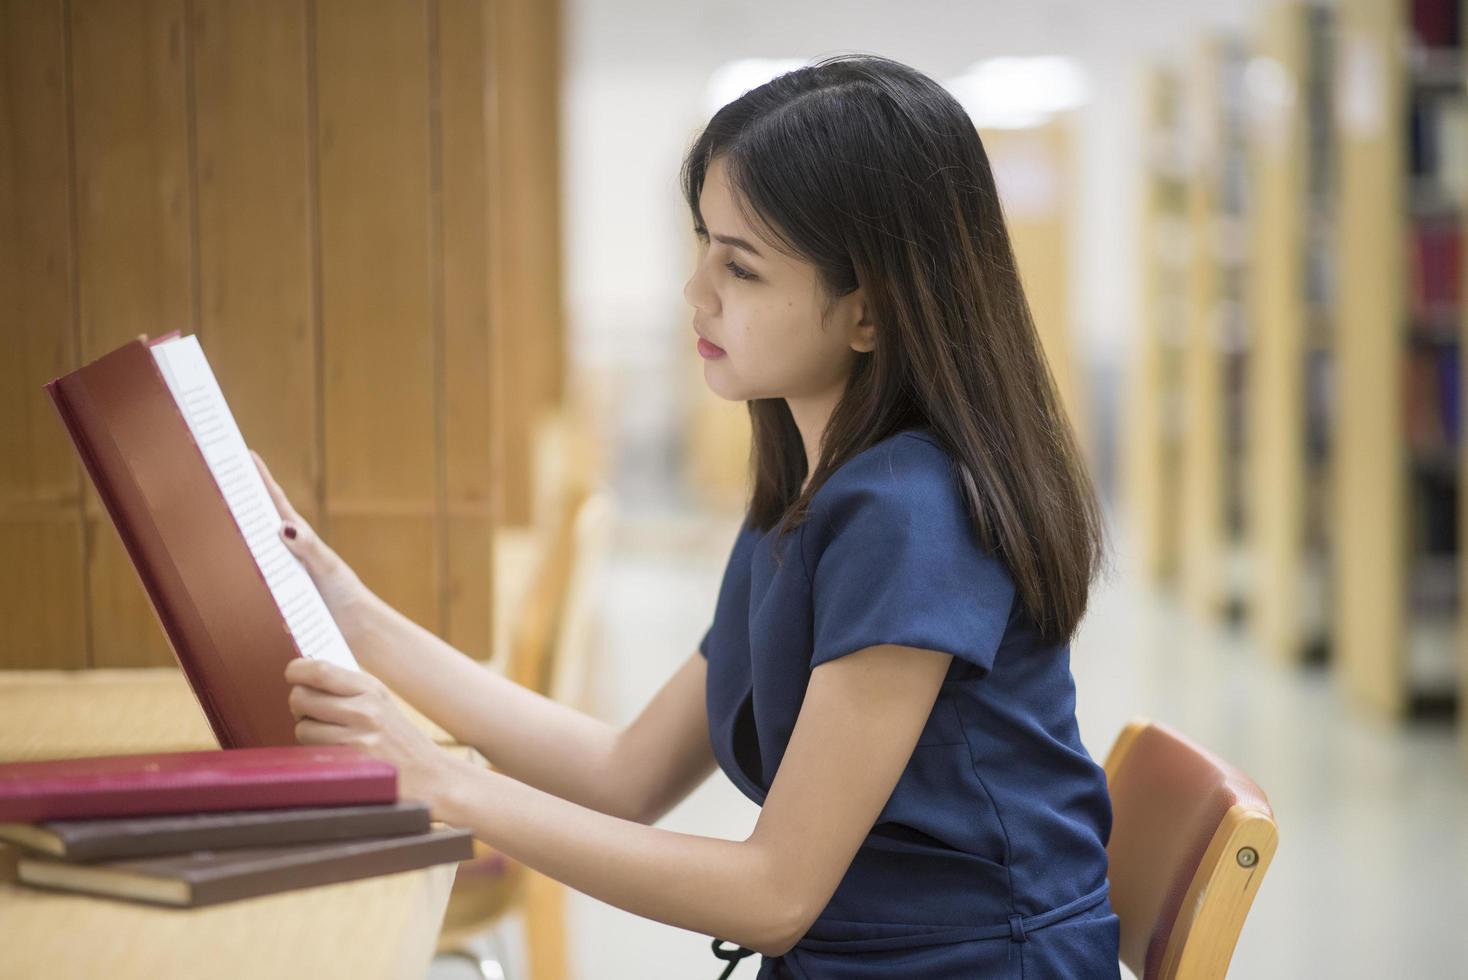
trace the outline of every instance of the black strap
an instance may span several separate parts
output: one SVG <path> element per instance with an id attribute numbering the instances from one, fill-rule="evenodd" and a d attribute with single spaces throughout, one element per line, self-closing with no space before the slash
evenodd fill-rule
<path id="1" fill-rule="evenodd" d="M 729 950 L 721 949 L 720 945 L 724 940 L 715 937 L 712 943 L 712 948 L 715 956 L 721 959 L 731 961 L 717 980 L 726 980 L 730 976 L 740 960 L 755 953 L 755 951 L 738 945 Z"/>

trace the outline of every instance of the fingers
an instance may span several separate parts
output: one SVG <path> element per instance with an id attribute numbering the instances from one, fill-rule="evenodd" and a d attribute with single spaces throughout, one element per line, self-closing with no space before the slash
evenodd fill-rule
<path id="1" fill-rule="evenodd" d="M 328 723 L 309 718 L 298 720 L 295 726 L 295 736 L 298 743 L 305 745 L 325 745 L 342 744 L 350 741 L 350 730 L 342 725 Z"/>
<path id="2" fill-rule="evenodd" d="M 323 660 L 314 660 L 303 657 L 295 657 L 288 662 L 285 669 L 285 680 L 292 685 L 302 685 L 341 697 L 346 697 L 366 693 L 370 688 L 369 677 L 361 672 L 349 670 Z"/>
<path id="3" fill-rule="evenodd" d="M 273 477 L 261 456 L 252 449 L 250 453 L 253 458 L 278 512 L 283 519 L 298 525 L 304 523 L 287 498 L 282 489 Z"/>
<path id="4" fill-rule="evenodd" d="M 288 706 L 293 716 L 299 720 L 308 718 L 358 731 L 375 730 L 380 722 L 375 704 L 369 698 L 362 696 L 338 696 L 307 687 L 297 685 L 292 687 L 288 699 Z"/>
<path id="5" fill-rule="evenodd" d="M 329 568 L 328 553 L 324 544 L 311 526 L 297 516 L 293 518 L 288 517 L 284 520 L 278 533 L 288 550 L 301 560 L 313 575 L 324 572 Z"/>

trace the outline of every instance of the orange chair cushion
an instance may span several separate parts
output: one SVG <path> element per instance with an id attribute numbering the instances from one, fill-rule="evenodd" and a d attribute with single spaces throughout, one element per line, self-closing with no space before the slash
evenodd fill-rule
<path id="1" fill-rule="evenodd" d="M 1113 810 L 1113 827 L 1108 847 L 1113 908 L 1123 922 L 1121 960 L 1130 965 L 1145 963 L 1143 977 L 1158 976 L 1185 895 L 1225 814 L 1237 803 L 1271 813 L 1267 800 L 1254 782 L 1226 762 L 1165 726 L 1154 723 L 1143 729 L 1122 758 L 1109 786 Z"/>

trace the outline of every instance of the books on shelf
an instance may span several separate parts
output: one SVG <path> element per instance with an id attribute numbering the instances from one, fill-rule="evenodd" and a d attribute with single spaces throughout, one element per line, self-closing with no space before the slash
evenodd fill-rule
<path id="1" fill-rule="evenodd" d="M 1409 229 L 1409 269 L 1408 292 L 1411 315 L 1417 320 L 1431 324 L 1448 323 L 1446 330 L 1456 334 L 1458 328 L 1457 321 L 1462 301 L 1463 231 L 1461 218 L 1454 216 L 1447 220 L 1417 219 Z"/>
<path id="2" fill-rule="evenodd" d="M 221 747 L 294 746 L 295 719 L 288 709 L 284 665 L 297 656 L 321 658 L 355 670 L 357 663 L 304 567 L 278 537 L 281 520 L 196 337 L 173 334 L 157 339 L 138 338 L 45 386 L 135 567 L 185 675 Z"/>
<path id="3" fill-rule="evenodd" d="M 1411 0 L 1411 27 L 1414 38 L 1420 46 L 1430 49 L 1456 48 L 1462 44 L 1461 0 Z"/>

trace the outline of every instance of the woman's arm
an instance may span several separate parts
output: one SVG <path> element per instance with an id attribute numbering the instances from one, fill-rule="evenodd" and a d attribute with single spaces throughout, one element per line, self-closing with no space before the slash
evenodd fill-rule
<path id="1" fill-rule="evenodd" d="M 462 743 L 476 747 L 497 768 L 530 785 L 597 810 L 635 820 L 653 822 L 711 772 L 714 762 L 708 743 L 704 707 L 704 662 L 697 652 L 624 732 L 498 676 L 398 612 L 370 591 L 291 504 L 262 458 L 251 452 L 284 524 L 282 541 L 305 565 L 359 663 Z"/>
<path id="2" fill-rule="evenodd" d="M 400 796 L 427 801 L 436 819 L 473 830 L 475 837 L 531 867 L 589 895 L 638 915 L 735 942 L 770 956 L 784 953 L 803 935 L 828 902 L 904 770 L 943 682 L 952 655 L 892 645 L 874 646 L 819 665 L 812 673 L 798 720 L 754 831 L 742 842 L 665 831 L 593 810 L 442 752 L 396 708 L 381 680 L 322 661 L 292 660 L 285 670 L 299 741 L 308 744 L 356 744 L 396 765 Z"/>
<path id="3" fill-rule="evenodd" d="M 374 596 L 370 612 L 360 618 L 348 641 L 359 663 L 460 742 L 477 748 L 496 769 L 520 782 L 602 813 L 640 822 L 654 822 L 706 778 L 715 766 L 708 740 L 704 693 L 705 662 L 696 651 L 631 724 L 624 731 L 522 686 L 475 661 Z"/>
<path id="4" fill-rule="evenodd" d="M 586 894 L 641 916 L 738 943 L 767 955 L 781 955 L 803 936 L 834 892 L 905 768 L 936 698 L 951 659 L 949 654 L 884 644 L 822 664 L 813 671 L 798 720 L 754 831 L 745 841 L 729 841 L 656 829 L 593 811 L 457 759 L 446 774 L 428 782 L 437 818 L 473 830 L 475 836 L 514 858 Z"/>

